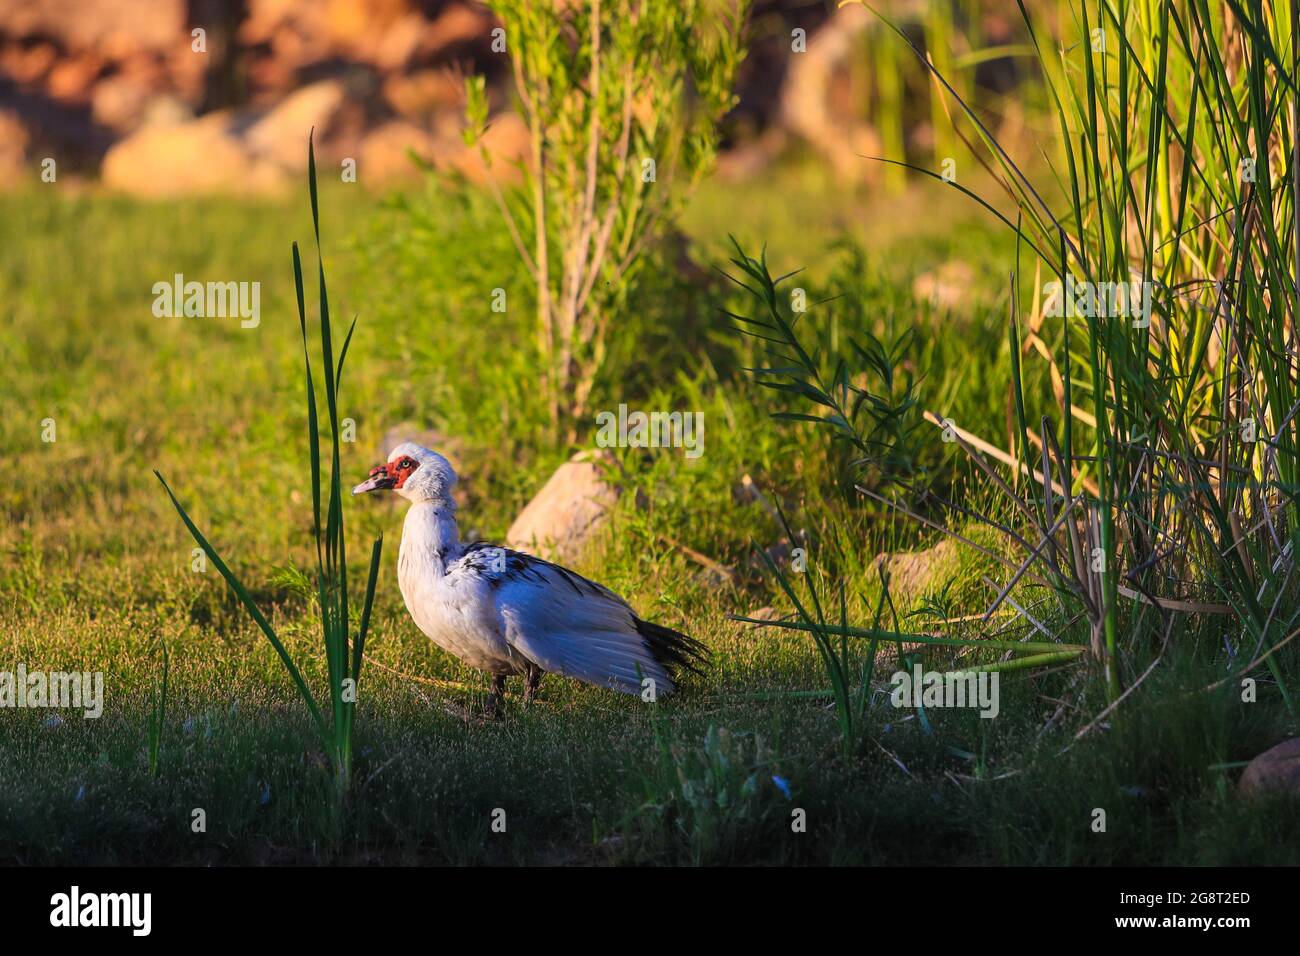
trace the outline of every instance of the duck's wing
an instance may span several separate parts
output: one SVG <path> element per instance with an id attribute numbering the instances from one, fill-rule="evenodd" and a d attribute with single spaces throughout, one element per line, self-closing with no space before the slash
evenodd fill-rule
<path id="1" fill-rule="evenodd" d="M 640 619 L 625 601 L 609 589 L 556 564 L 515 550 L 477 543 L 467 548 L 459 563 L 463 572 L 480 574 L 488 582 L 506 641 L 512 648 L 544 670 L 631 694 L 641 694 L 643 678 L 654 680 L 656 695 L 673 692 L 680 669 L 697 670 L 707 655 L 700 642 L 671 629 Z"/>

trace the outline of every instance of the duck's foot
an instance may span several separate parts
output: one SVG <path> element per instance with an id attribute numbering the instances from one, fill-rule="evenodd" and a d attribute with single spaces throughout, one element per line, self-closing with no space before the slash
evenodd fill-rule
<path id="1" fill-rule="evenodd" d="M 525 704 L 531 704 L 537 697 L 542 679 L 544 673 L 541 668 L 529 662 L 526 666 L 524 701 Z"/>
<path id="2" fill-rule="evenodd" d="M 494 720 L 499 719 L 503 716 L 506 675 L 498 674 L 492 677 L 492 688 L 484 705 L 484 717 Z"/>

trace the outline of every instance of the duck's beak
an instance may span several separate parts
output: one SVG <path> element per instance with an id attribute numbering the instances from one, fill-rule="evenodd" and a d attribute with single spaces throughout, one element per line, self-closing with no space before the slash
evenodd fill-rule
<path id="1" fill-rule="evenodd" d="M 370 470 L 367 480 L 354 487 L 352 491 L 354 495 L 371 492 L 375 490 L 392 489 L 396 483 L 396 477 L 390 474 L 386 465 L 378 465 Z"/>

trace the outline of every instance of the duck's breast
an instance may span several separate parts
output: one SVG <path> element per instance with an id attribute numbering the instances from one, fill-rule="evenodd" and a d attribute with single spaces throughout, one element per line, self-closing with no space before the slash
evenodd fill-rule
<path id="1" fill-rule="evenodd" d="M 524 661 L 505 640 L 501 620 L 489 582 L 479 576 L 459 570 L 454 562 L 446 566 L 434 555 L 418 547 L 408 547 L 405 538 L 399 556 L 399 586 L 408 610 L 419 629 L 441 648 L 476 668 L 497 673 L 522 673 Z"/>

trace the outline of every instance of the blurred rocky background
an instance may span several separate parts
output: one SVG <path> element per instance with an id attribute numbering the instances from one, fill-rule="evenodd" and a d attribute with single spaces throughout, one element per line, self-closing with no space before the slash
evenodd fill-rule
<path id="1" fill-rule="evenodd" d="M 359 181 L 378 186 L 418 174 L 413 157 L 475 180 L 483 175 L 480 157 L 461 140 L 464 105 L 463 76 L 486 75 L 494 117 L 486 140 L 497 170 L 509 170 L 527 151 L 527 130 L 511 110 L 509 56 L 492 50 L 493 17 L 480 3 L 460 0 L 0 0 L 0 185 L 38 176 L 43 159 L 56 159 L 60 176 L 99 177 L 107 187 L 142 196 L 280 190 L 306 165 L 301 142 L 313 126 L 322 161 L 356 160 Z M 792 148 L 817 153 L 831 175 L 848 184 L 891 175 L 862 156 L 922 152 L 940 155 L 945 144 L 934 142 L 927 89 L 890 88 L 903 71 L 869 69 L 875 58 L 911 56 L 862 6 L 759 0 L 753 10 L 750 52 L 742 73 L 720 173 L 746 177 Z M 1010 36 L 1015 18 L 990 0 L 957 4 L 966 22 L 952 34 L 995 48 Z M 953 5 L 943 3 L 944 21 L 933 23 L 924 0 L 882 4 L 919 39 L 952 27 Z M 993 57 L 957 73 L 982 91 L 1006 89 L 1017 82 L 1012 60 Z"/>

